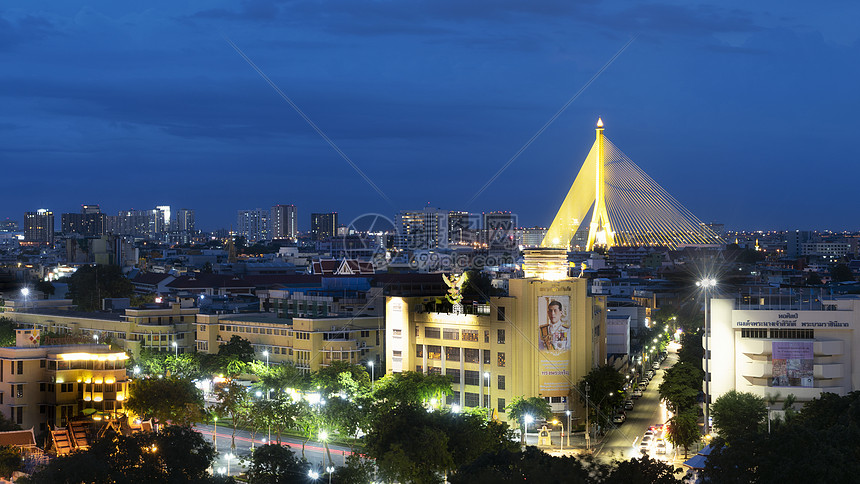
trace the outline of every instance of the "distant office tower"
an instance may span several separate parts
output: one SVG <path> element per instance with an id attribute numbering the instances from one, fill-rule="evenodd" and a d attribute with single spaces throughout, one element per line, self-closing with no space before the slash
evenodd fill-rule
<path id="1" fill-rule="evenodd" d="M 173 220 L 169 233 L 168 240 L 171 244 L 187 244 L 191 242 L 196 233 L 195 226 L 195 213 L 193 209 L 180 208 L 174 213 Z"/>
<path id="2" fill-rule="evenodd" d="M 156 206 L 156 210 L 160 210 L 162 219 L 161 224 L 161 230 L 158 232 L 166 232 L 170 230 L 171 226 L 171 207 L 166 205 L 162 206 Z"/>
<path id="3" fill-rule="evenodd" d="M 15 232 L 19 230 L 19 225 L 18 221 L 11 220 L 7 218 L 7 219 L 0 221 L 0 232 Z"/>
<path id="4" fill-rule="evenodd" d="M 81 213 L 65 213 L 61 214 L 61 231 L 65 234 L 76 234 L 87 237 L 97 237 L 105 234 L 107 226 L 107 218 L 106 214 L 101 213 L 98 205 L 82 205 Z"/>
<path id="5" fill-rule="evenodd" d="M 276 240 L 287 239 L 295 239 L 297 235 L 297 208 L 293 205 L 274 205 L 271 210 L 271 218 L 272 238 Z"/>
<path id="6" fill-rule="evenodd" d="M 121 235 L 130 235 L 136 237 L 140 237 L 154 239 L 158 238 L 166 232 L 168 227 L 164 223 L 164 212 L 159 209 L 153 209 L 151 210 L 138 210 L 120 211 L 116 217 L 108 217 L 106 232 Z"/>
<path id="7" fill-rule="evenodd" d="M 238 210 L 237 223 L 237 233 L 245 238 L 247 242 L 253 243 L 271 240 L 270 211 L 258 208 L 250 210 Z"/>
<path id="8" fill-rule="evenodd" d="M 483 213 L 483 229 L 484 241 L 489 249 L 510 249 L 517 245 L 516 237 L 517 219 L 516 213 L 497 211 L 491 212 Z"/>
<path id="9" fill-rule="evenodd" d="M 25 224 L 24 229 L 25 241 L 33 243 L 52 246 L 54 241 L 54 216 L 53 212 L 45 209 L 40 209 L 35 212 L 25 212 Z"/>
<path id="10" fill-rule="evenodd" d="M 548 228 L 534 227 L 532 228 L 526 228 L 522 229 L 521 244 L 526 248 L 535 248 L 540 246 L 547 233 Z"/>
<path id="11" fill-rule="evenodd" d="M 448 215 L 448 236 L 449 244 L 456 245 L 470 245 L 476 242 L 478 238 L 480 219 L 478 215 L 463 211 L 451 211 Z"/>
<path id="12" fill-rule="evenodd" d="M 803 251 L 803 245 L 811 241 L 812 239 L 812 232 L 810 231 L 795 230 L 786 232 L 786 255 L 790 257 L 799 257 Z"/>
<path id="13" fill-rule="evenodd" d="M 333 212 L 331 213 L 311 213 L 311 234 L 313 239 L 317 241 L 323 241 L 331 238 L 335 236 L 337 232 L 338 222 L 338 212 Z"/>
<path id="14" fill-rule="evenodd" d="M 396 216 L 395 223 L 398 230 L 398 248 L 415 250 L 441 248 L 448 248 L 449 231 L 448 212 L 435 208 L 427 207 L 420 211 L 402 211 Z"/>

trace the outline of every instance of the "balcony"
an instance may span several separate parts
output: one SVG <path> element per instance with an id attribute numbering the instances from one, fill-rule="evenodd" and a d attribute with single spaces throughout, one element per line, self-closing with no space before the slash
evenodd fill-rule
<path id="1" fill-rule="evenodd" d="M 844 377 L 844 365 L 840 363 L 834 363 L 832 364 L 815 364 L 813 368 L 814 373 L 813 374 L 815 379 L 822 378 L 830 379 L 835 378 L 840 378 Z"/>

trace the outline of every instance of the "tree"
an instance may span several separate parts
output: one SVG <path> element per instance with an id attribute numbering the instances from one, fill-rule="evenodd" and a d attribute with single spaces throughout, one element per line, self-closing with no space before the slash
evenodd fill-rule
<path id="1" fill-rule="evenodd" d="M 483 454 L 473 461 L 459 468 L 455 474 L 449 476 L 450 484 L 513 484 L 525 482 L 562 482 L 572 484 L 582 484 L 600 482 L 602 477 L 610 470 L 608 466 L 595 462 L 590 456 L 579 458 L 567 456 L 563 457 L 554 457 L 535 447 L 527 447 L 524 451 L 505 449 Z"/>
<path id="2" fill-rule="evenodd" d="M 207 472 L 215 455 L 213 447 L 197 432 L 187 427 L 168 426 L 160 433 L 138 433 L 127 437 L 109 430 L 88 449 L 54 459 L 46 466 L 32 476 L 32 482 L 39 484 L 44 483 L 76 484 L 82 482 L 112 483 L 127 482 L 141 482 L 162 484 L 183 482 L 196 483 L 216 482 Z"/>
<path id="3" fill-rule="evenodd" d="M 667 405 L 670 410 L 675 413 L 679 413 L 694 407 L 701 389 L 703 381 L 703 371 L 691 364 L 686 362 L 680 362 L 675 364 L 672 368 L 665 370 L 664 378 L 658 389 L 660 396 L 667 401 Z"/>
<path id="4" fill-rule="evenodd" d="M 36 290 L 41 292 L 47 296 L 55 295 L 55 288 L 53 284 L 49 281 L 39 281 L 35 283 L 34 287 Z"/>
<path id="5" fill-rule="evenodd" d="M 68 279 L 68 289 L 73 302 L 79 311 L 95 311 L 101 309 L 101 300 L 105 298 L 130 298 L 134 291 L 134 285 L 123 275 L 120 266 L 95 265 L 93 266 L 80 266 Z"/>
<path id="6" fill-rule="evenodd" d="M 764 399 L 753 394 L 731 390 L 718 398 L 712 405 L 711 414 L 714 426 L 717 431 L 729 444 L 734 440 L 757 432 L 759 425 L 767 415 L 767 407 Z"/>
<path id="7" fill-rule="evenodd" d="M 608 484 L 677 484 L 678 480 L 675 476 L 676 473 L 683 473 L 682 469 L 676 468 L 672 465 L 652 459 L 647 454 L 639 458 L 635 458 L 624 461 L 617 461 L 613 463 L 613 467 L 603 483 Z"/>
<path id="8" fill-rule="evenodd" d="M 229 384 L 218 386 L 215 391 L 216 404 L 213 409 L 217 415 L 230 418 L 232 424 L 231 445 L 231 449 L 236 449 L 235 438 L 238 427 L 242 426 L 251 421 L 252 403 L 250 396 L 246 388 L 232 379 Z"/>
<path id="9" fill-rule="evenodd" d="M 374 395 L 378 406 L 389 407 L 399 404 L 420 404 L 431 401 L 435 397 L 439 402 L 446 395 L 452 394 L 451 383 L 451 377 L 446 375 L 425 374 L 418 372 L 406 371 L 398 373 L 391 373 L 379 379 L 375 386 Z"/>
<path id="10" fill-rule="evenodd" d="M 352 397 L 360 393 L 364 393 L 369 392 L 371 384 L 369 375 L 364 365 L 352 364 L 342 361 L 334 361 L 331 365 L 321 368 L 313 374 L 312 379 L 313 385 L 321 389 L 324 395 L 343 394 L 348 397 Z"/>
<path id="11" fill-rule="evenodd" d="M 13 473 L 21 469 L 23 465 L 23 458 L 19 449 L 10 445 L 0 446 L 0 477 L 7 478 L 11 478 Z"/>
<path id="12" fill-rule="evenodd" d="M 302 481 L 306 478 L 309 466 L 306 460 L 298 459 L 290 447 L 277 444 L 268 444 L 256 448 L 252 456 L 248 470 L 248 483 L 253 484 L 284 484 Z"/>
<path id="13" fill-rule="evenodd" d="M 235 376 L 243 372 L 246 368 L 254 359 L 255 353 L 253 347 L 249 341 L 237 335 L 233 335 L 228 343 L 220 346 L 217 354 L 220 368 L 226 374 Z"/>
<path id="14" fill-rule="evenodd" d="M 126 404 L 127 409 L 144 418 L 154 418 L 161 423 L 171 422 L 177 425 L 190 425 L 194 423 L 203 421 L 204 413 L 204 403 L 202 393 L 191 380 L 172 377 L 166 378 L 154 378 L 140 379 L 131 387 L 130 396 Z"/>
<path id="15" fill-rule="evenodd" d="M 521 429 L 522 442 L 525 443 L 525 435 L 524 418 L 527 414 L 535 419 L 548 419 L 552 417 L 552 410 L 550 405 L 545 399 L 538 397 L 523 398 L 521 395 L 513 398 L 511 402 L 505 408 L 509 420 L 517 422 Z"/>
<path id="16" fill-rule="evenodd" d="M 589 410 L 593 411 L 598 417 L 600 425 L 604 424 L 609 420 L 611 409 L 619 406 L 625 400 L 622 391 L 626 379 L 614 368 L 608 365 L 602 365 L 590 371 L 576 386 L 581 402 L 585 403 L 585 386 L 589 386 L 588 398 Z"/>
<path id="17" fill-rule="evenodd" d="M 673 416 L 668 423 L 667 438 L 675 447 L 683 447 L 685 450 L 685 459 L 689 451 L 689 447 L 697 442 L 700 438 L 700 432 L 698 424 L 698 416 L 691 410 L 686 410 Z"/>
<path id="18" fill-rule="evenodd" d="M 847 265 L 843 263 L 839 263 L 831 267 L 830 270 L 831 280 L 835 282 L 854 281 L 855 279 L 852 271 Z"/>
<path id="19" fill-rule="evenodd" d="M 16 345 L 16 334 L 15 329 L 18 328 L 18 324 L 7 317 L 0 317 L 0 346 L 4 347 Z"/>
<path id="20" fill-rule="evenodd" d="M 353 453 L 346 457 L 346 462 L 345 466 L 338 467 L 333 475 L 334 481 L 340 484 L 364 484 L 374 481 L 375 467 L 373 461 L 363 458 L 360 454 Z"/>

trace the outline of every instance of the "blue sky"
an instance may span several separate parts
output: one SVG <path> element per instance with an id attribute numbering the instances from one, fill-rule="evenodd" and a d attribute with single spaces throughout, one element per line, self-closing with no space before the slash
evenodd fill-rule
<path id="1" fill-rule="evenodd" d="M 0 218 L 21 219 L 24 211 L 45 207 L 57 213 L 77 211 L 81 203 L 100 203 L 106 212 L 166 204 L 197 209 L 198 226 L 210 230 L 235 223 L 235 210 L 290 202 L 298 206 L 302 230 L 308 226 L 310 211 L 339 211 L 343 224 L 363 213 L 385 213 L 431 205 L 454 210 L 518 212 L 522 225 L 549 225 L 591 145 L 595 120 L 602 115 L 610 139 L 701 220 L 723 222 L 730 228 L 860 229 L 854 209 L 860 150 L 854 142 L 860 94 L 859 4 L 855 2 L 615 2 L 475 0 L 395 1 L 211 1 L 89 2 L 85 6 L 32 0 L 0 6 L 0 164 L 5 182 Z M 635 41 L 479 198 L 466 204 L 485 182 L 634 35 Z M 240 47 L 392 201 L 384 200 L 231 48 L 225 37 Z"/>

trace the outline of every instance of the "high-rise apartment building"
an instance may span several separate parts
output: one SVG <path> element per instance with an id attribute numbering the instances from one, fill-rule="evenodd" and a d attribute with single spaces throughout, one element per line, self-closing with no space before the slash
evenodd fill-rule
<path id="1" fill-rule="evenodd" d="M 401 211 L 395 218 L 395 224 L 398 230 L 397 244 L 400 249 L 420 250 L 425 249 L 444 248 L 448 246 L 449 237 L 448 232 L 449 227 L 448 212 L 435 208 L 427 207 L 420 211 Z"/>
<path id="2" fill-rule="evenodd" d="M 82 205 L 81 213 L 67 213 L 61 214 L 61 231 L 65 234 L 76 234 L 87 237 L 97 237 L 105 234 L 107 226 L 107 218 L 106 214 L 101 213 L 98 205 Z"/>
<path id="3" fill-rule="evenodd" d="M 195 213 L 193 209 L 181 208 L 175 211 L 168 239 L 170 243 L 186 244 L 191 242 L 196 232 L 195 227 Z"/>
<path id="4" fill-rule="evenodd" d="M 19 225 L 18 221 L 12 220 L 8 219 L 0 221 L 0 232 L 17 232 L 19 229 Z"/>
<path id="5" fill-rule="evenodd" d="M 247 242 L 252 243 L 271 240 L 270 211 L 258 208 L 247 210 L 238 210 L 237 223 L 237 233 L 245 238 Z"/>
<path id="6" fill-rule="evenodd" d="M 516 234 L 517 222 L 517 215 L 510 212 L 498 211 L 483 213 L 483 229 L 484 241 L 490 249 L 508 250 L 517 246 Z"/>
<path id="7" fill-rule="evenodd" d="M 54 241 L 54 215 L 52 211 L 45 209 L 40 209 L 34 212 L 25 212 L 25 224 L 24 229 L 25 241 L 29 243 L 35 244 L 52 246 Z"/>
<path id="8" fill-rule="evenodd" d="M 136 237 L 143 237 L 153 239 L 158 238 L 166 232 L 169 226 L 165 224 L 165 214 L 163 210 L 157 208 L 150 210 L 138 210 L 120 211 L 116 217 L 108 217 L 107 222 L 107 232 L 119 235 L 130 235 Z"/>
<path id="9" fill-rule="evenodd" d="M 313 239 L 317 241 L 323 241 L 331 238 L 335 236 L 337 232 L 338 220 L 338 212 L 333 212 L 331 213 L 311 213 L 311 234 Z"/>
<path id="10" fill-rule="evenodd" d="M 448 236 L 449 244 L 456 245 L 470 245 L 476 242 L 478 239 L 480 220 L 479 215 L 463 211 L 451 211 L 448 215 Z"/>
<path id="11" fill-rule="evenodd" d="M 293 205 L 279 205 L 271 207 L 271 221 L 272 237 L 274 240 L 295 239 L 297 235 L 297 208 Z"/>

